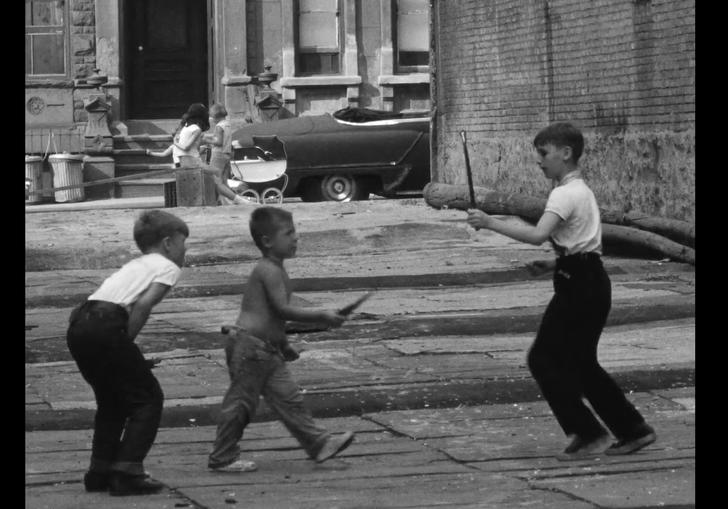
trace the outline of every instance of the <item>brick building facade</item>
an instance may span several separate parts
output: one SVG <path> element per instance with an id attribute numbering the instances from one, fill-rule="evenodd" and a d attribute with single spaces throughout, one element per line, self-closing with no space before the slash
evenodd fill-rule
<path id="1" fill-rule="evenodd" d="M 461 0 L 457 3 L 435 2 L 433 13 L 433 105 L 436 109 L 433 137 L 433 179 L 441 182 L 465 184 L 462 146 L 457 132 L 467 130 L 475 184 L 503 191 L 545 196 L 550 188 L 535 163 L 532 141 L 536 132 L 551 121 L 571 120 L 583 129 L 587 144 L 581 163 L 602 207 L 694 221 L 695 206 L 695 32 L 694 1 L 675 0 L 539 0 L 526 2 L 519 0 Z"/>

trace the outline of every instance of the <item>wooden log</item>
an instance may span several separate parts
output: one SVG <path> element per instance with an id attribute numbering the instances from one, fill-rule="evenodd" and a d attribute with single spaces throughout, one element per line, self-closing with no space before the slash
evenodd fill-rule
<path id="1" fill-rule="evenodd" d="M 674 260 L 695 264 L 695 250 L 658 233 L 619 224 L 607 224 L 602 216 L 602 240 L 605 247 L 624 245 L 646 250 Z M 515 215 L 531 223 L 536 223 L 543 213 L 546 203 L 546 199 L 515 193 L 502 193 L 481 187 L 475 187 L 475 200 L 477 208 L 494 215 Z M 436 209 L 447 208 L 466 210 L 470 207 L 469 192 L 467 186 L 436 183 L 426 184 L 423 193 L 426 203 Z M 646 221 L 640 216 L 628 217 L 624 214 L 618 219 L 623 222 L 630 221 L 637 221 L 644 227 L 658 225 L 664 227 L 671 219 L 664 223 Z M 616 216 L 612 215 L 607 218 L 615 221 Z"/>
<path id="2" fill-rule="evenodd" d="M 503 193 L 476 186 L 474 189 L 477 208 L 494 215 L 516 215 L 533 222 L 538 221 L 542 214 L 546 203 L 544 199 L 516 193 Z M 467 186 L 445 184 L 429 182 L 424 188 L 423 195 L 427 204 L 436 209 L 447 208 L 466 210 L 470 208 L 469 192 Z"/>
<path id="3" fill-rule="evenodd" d="M 688 222 L 674 219 L 650 216 L 635 212 L 625 213 L 613 211 L 601 211 L 601 218 L 603 223 L 618 225 L 631 226 L 643 230 L 659 234 L 681 244 L 694 248 L 695 244 L 695 231 L 694 226 Z"/>
<path id="4" fill-rule="evenodd" d="M 640 248 L 660 254 L 660 255 L 675 261 L 679 261 L 695 265 L 695 250 L 690 247 L 680 244 L 655 233 L 626 226 L 608 224 L 602 223 L 602 242 L 605 247 L 610 246 L 628 245 L 636 248 Z"/>

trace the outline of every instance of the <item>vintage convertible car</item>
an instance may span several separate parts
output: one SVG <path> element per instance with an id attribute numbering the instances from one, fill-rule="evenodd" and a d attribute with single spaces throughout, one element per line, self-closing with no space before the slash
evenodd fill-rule
<path id="1" fill-rule="evenodd" d="M 346 108 L 331 114 L 299 117 L 244 126 L 233 133 L 233 173 L 240 169 L 241 180 L 248 182 L 247 174 L 252 182 L 260 181 L 263 174 L 280 177 L 277 184 L 284 196 L 299 196 L 305 201 L 345 201 L 366 199 L 371 193 L 387 197 L 419 193 L 430 180 L 429 147 L 429 118 L 362 108 Z"/>

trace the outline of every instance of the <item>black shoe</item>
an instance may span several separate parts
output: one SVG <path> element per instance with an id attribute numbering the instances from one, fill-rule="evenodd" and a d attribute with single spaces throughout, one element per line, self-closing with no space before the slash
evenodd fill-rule
<path id="1" fill-rule="evenodd" d="M 657 437 L 652 427 L 648 425 L 644 425 L 642 433 L 637 436 L 628 438 L 621 439 L 609 447 L 604 453 L 608 455 L 623 455 L 635 452 L 655 442 Z"/>
<path id="2" fill-rule="evenodd" d="M 126 474 L 116 473 L 111 475 L 109 493 L 113 496 L 141 495 L 158 493 L 164 488 L 163 484 L 148 477 L 143 475 L 139 476 L 134 476 Z"/>
<path id="3" fill-rule="evenodd" d="M 556 456 L 558 460 L 565 461 L 580 460 L 592 456 L 601 452 L 606 448 L 609 440 L 609 435 L 605 433 L 595 438 L 589 439 L 584 439 L 577 435 L 575 435 L 571 442 L 564 451 Z"/>
<path id="4" fill-rule="evenodd" d="M 106 472 L 98 472 L 89 470 L 91 471 L 86 472 L 84 476 L 84 485 L 87 492 L 97 492 L 108 491 L 110 484 L 110 473 Z"/>

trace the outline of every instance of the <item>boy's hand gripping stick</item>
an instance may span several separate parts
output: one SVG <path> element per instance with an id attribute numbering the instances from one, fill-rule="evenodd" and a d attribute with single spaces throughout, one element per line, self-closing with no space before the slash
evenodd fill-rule
<path id="1" fill-rule="evenodd" d="M 343 316 L 347 316 L 353 312 L 357 308 L 362 304 L 371 296 L 373 292 L 368 292 L 362 296 L 352 303 L 338 310 L 337 313 Z"/>
<path id="2" fill-rule="evenodd" d="M 470 201 L 470 207 L 474 209 L 476 208 L 475 196 L 471 168 L 467 146 L 466 133 L 465 131 L 460 131 L 460 136 L 462 141 L 466 170 L 468 185 Z M 477 227 L 474 229 L 478 230 L 481 229 Z"/>

